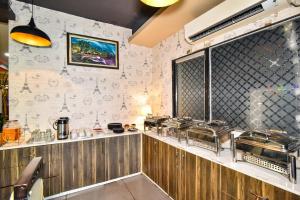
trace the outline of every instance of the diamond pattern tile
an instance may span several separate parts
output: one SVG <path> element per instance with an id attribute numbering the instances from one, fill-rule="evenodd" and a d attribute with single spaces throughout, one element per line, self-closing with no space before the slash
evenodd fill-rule
<path id="1" fill-rule="evenodd" d="M 212 118 L 226 120 L 232 127 L 247 128 L 264 128 L 283 129 L 292 135 L 296 135 L 299 130 L 295 115 L 299 114 L 299 98 L 295 94 L 295 89 L 299 84 L 297 81 L 300 68 L 299 60 L 300 50 L 300 20 L 293 20 L 293 23 L 288 22 L 278 27 L 257 33 L 223 45 L 213 48 L 211 52 L 211 61 L 212 65 L 211 69 L 212 103 Z"/>
<path id="2" fill-rule="evenodd" d="M 189 116 L 195 119 L 204 120 L 205 115 L 204 108 L 205 101 L 205 97 L 204 68 L 205 59 L 204 56 L 201 56 L 196 58 L 176 64 L 177 88 L 178 95 L 177 98 L 177 116 L 181 117 L 185 116 Z"/>

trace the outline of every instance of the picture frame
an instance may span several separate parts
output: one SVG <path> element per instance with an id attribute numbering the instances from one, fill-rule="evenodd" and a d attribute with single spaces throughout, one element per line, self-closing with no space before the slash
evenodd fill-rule
<path id="1" fill-rule="evenodd" d="M 103 68 L 112 69 L 119 69 L 119 42 L 117 41 L 100 38 L 71 33 L 67 33 L 67 65 L 75 65 L 89 67 Z"/>

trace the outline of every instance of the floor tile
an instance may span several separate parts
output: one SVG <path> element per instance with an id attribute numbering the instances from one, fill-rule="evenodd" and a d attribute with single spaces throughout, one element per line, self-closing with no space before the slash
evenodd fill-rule
<path id="1" fill-rule="evenodd" d="M 101 186 L 75 193 L 62 197 L 55 199 L 56 200 L 155 200 L 170 200 L 170 198 L 164 193 L 155 185 L 143 175 L 140 175 L 125 179 L 111 183 Z"/>
<path id="2" fill-rule="evenodd" d="M 124 200 L 134 200 L 133 198 L 124 185 L 124 183 L 120 182 L 114 182 L 106 185 L 86 190 L 68 195 L 64 199 L 71 200 L 85 200 L 83 199 L 92 200 L 117 200 L 115 199 Z"/>
<path id="3" fill-rule="evenodd" d="M 135 200 L 154 200 L 152 199 L 159 200 L 169 200 L 170 198 L 155 185 L 143 175 L 138 175 L 140 176 L 136 176 L 129 179 L 124 179 L 123 181 L 126 185 L 128 189 L 134 197 Z"/>

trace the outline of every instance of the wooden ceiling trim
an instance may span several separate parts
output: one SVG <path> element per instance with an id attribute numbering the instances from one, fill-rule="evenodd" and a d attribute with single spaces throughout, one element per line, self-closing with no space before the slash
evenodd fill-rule
<path id="1" fill-rule="evenodd" d="M 141 45 L 149 47 L 153 47 L 160 42 L 182 29 L 184 25 L 207 11 L 222 2 L 224 0 L 209 0 L 211 1 L 203 0 L 181 0 L 180 2 L 169 7 L 159 12 L 154 15 L 137 30 L 130 39 L 129 42 L 132 44 Z"/>

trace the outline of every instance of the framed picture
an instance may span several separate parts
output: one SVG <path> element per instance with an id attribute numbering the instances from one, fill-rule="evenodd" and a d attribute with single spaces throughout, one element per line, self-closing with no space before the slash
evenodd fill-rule
<path id="1" fill-rule="evenodd" d="M 105 68 L 114 69 L 119 69 L 119 46 L 118 41 L 104 39 L 86 36 L 71 33 L 67 33 L 67 61 L 69 65 L 75 65 L 91 67 Z"/>

